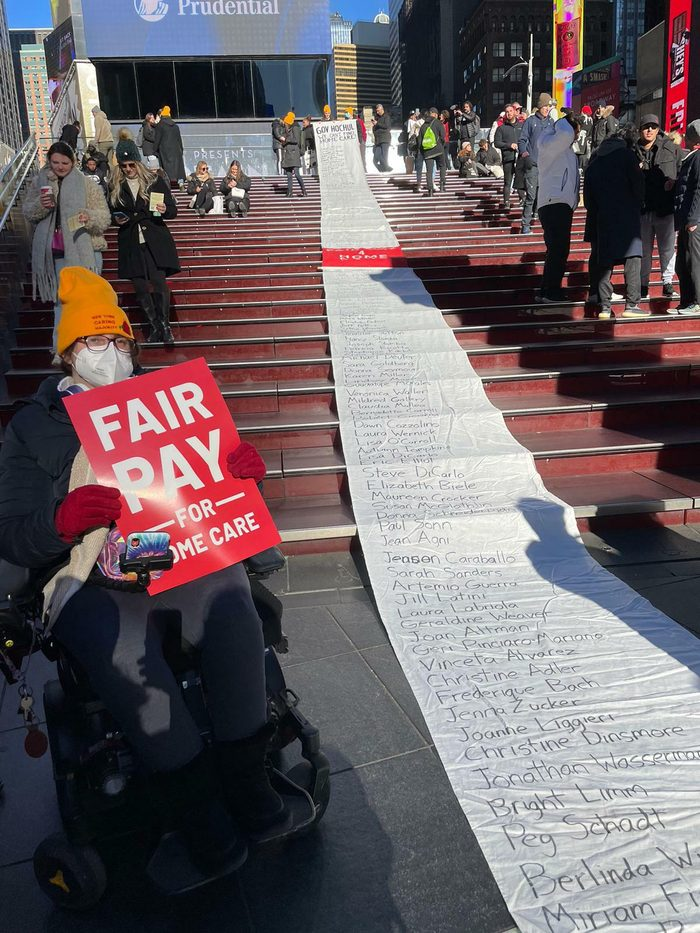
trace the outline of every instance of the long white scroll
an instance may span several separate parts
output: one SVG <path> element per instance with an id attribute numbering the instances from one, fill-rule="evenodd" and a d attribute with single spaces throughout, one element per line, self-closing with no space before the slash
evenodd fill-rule
<path id="1" fill-rule="evenodd" d="M 514 440 L 419 279 L 401 264 L 400 249 L 363 176 L 353 127 L 333 122 L 318 127 L 316 142 L 321 183 L 325 286 L 341 432 L 354 510 L 374 593 L 392 644 L 421 707 L 453 787 L 522 933 L 616 930 L 638 933 L 697 933 L 700 928 L 700 647 L 696 639 L 595 563 L 581 544 L 571 509 L 544 490 L 530 454 Z"/>

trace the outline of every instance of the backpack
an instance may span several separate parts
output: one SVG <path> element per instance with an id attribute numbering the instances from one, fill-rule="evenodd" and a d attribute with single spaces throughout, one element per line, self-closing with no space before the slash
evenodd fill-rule
<path id="1" fill-rule="evenodd" d="M 421 143 L 421 148 L 424 150 L 431 150 L 437 146 L 437 138 L 433 128 L 433 120 L 427 127 L 423 136 L 423 139 Z"/>

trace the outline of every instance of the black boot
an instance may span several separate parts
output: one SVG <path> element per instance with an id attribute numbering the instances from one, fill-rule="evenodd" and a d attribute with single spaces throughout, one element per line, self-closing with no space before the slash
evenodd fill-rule
<path id="1" fill-rule="evenodd" d="M 237 831 L 226 808 L 210 759 L 210 752 L 206 749 L 182 768 L 169 772 L 161 772 L 151 775 L 156 794 L 155 803 L 161 813 L 166 829 L 177 829 L 182 834 L 192 861 L 203 873 L 208 874 L 225 866 L 232 869 L 241 866 L 247 857 L 247 844 Z"/>
<path id="2" fill-rule="evenodd" d="M 224 792 L 237 822 L 250 832 L 261 832 L 274 826 L 289 823 L 291 817 L 281 797 L 271 786 L 266 767 L 266 753 L 268 741 L 275 728 L 269 723 L 252 736 L 240 740 L 217 743 Z"/>
<path id="3" fill-rule="evenodd" d="M 161 334 L 161 338 L 166 345 L 173 345 L 175 341 L 169 322 L 170 294 L 168 290 L 165 295 L 158 293 L 154 293 L 158 320 Z"/>
<path id="4" fill-rule="evenodd" d="M 149 333 L 147 340 L 148 344 L 162 341 L 163 337 L 159 314 L 156 309 L 152 296 L 148 294 L 145 299 L 140 300 L 140 304 L 148 320 L 150 326 Z"/>

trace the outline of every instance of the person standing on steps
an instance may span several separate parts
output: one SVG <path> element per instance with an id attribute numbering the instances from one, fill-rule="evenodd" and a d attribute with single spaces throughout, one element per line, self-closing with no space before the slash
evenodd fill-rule
<path id="1" fill-rule="evenodd" d="M 538 178 L 538 140 L 545 127 L 552 126 L 553 122 L 549 116 L 551 98 L 549 94 L 541 93 L 538 98 L 536 111 L 524 121 L 518 145 L 518 150 L 522 159 L 524 172 L 525 192 L 520 234 L 525 235 L 531 234 L 531 223 L 537 204 Z"/>
<path id="2" fill-rule="evenodd" d="M 641 235 L 641 211 L 644 194 L 644 180 L 638 157 L 634 150 L 637 138 L 636 130 L 631 126 L 628 131 L 621 131 L 605 139 L 596 151 L 584 175 L 584 202 L 587 212 L 584 240 L 592 243 L 589 264 L 591 294 L 599 297 L 601 309 L 597 317 L 606 321 L 613 316 L 611 304 L 613 296 L 611 278 L 614 265 L 624 263 L 624 274 L 627 290 L 623 317 L 648 317 L 652 312 L 640 309 L 642 240 Z"/>
<path id="3" fill-rule="evenodd" d="M 231 217 L 238 217 L 245 218 L 250 208 L 250 198 L 251 180 L 244 172 L 239 161 L 234 159 L 231 163 L 227 174 L 221 182 L 220 191 L 224 198 L 224 206 Z"/>
<path id="4" fill-rule="evenodd" d="M 156 133 L 157 125 L 155 115 L 150 112 L 146 114 L 136 140 L 137 144 L 141 150 L 146 167 L 152 170 L 156 170 L 159 166 L 158 158 L 155 153 L 156 145 Z"/>
<path id="5" fill-rule="evenodd" d="M 110 181 L 110 204 L 114 221 L 118 226 L 118 276 L 132 281 L 138 302 L 150 324 L 149 343 L 161 342 L 172 344 L 174 340 L 169 321 L 170 293 L 166 279 L 181 270 L 174 241 L 164 221 L 177 216 L 177 207 L 168 182 L 143 166 L 138 148 L 132 140 L 121 140 L 115 152 L 117 162 Z"/>
<path id="6" fill-rule="evenodd" d="M 518 155 L 518 143 L 522 130 L 522 124 L 518 121 L 516 109 L 512 103 L 505 107 L 503 122 L 496 131 L 494 139 L 494 147 L 501 152 L 504 182 L 503 197 L 503 207 L 509 210 L 511 201 L 516 160 Z"/>
<path id="7" fill-rule="evenodd" d="M 114 139 L 112 127 L 105 112 L 96 105 L 92 109 L 95 131 L 95 135 L 93 140 L 93 144 L 105 157 L 108 161 L 110 155 L 114 148 Z"/>
<path id="8" fill-rule="evenodd" d="M 429 118 L 420 129 L 418 144 L 425 161 L 427 186 L 426 197 L 432 197 L 434 192 L 434 185 L 433 176 L 436 163 L 440 172 L 440 192 L 446 191 L 446 183 L 447 167 L 446 154 L 448 146 L 448 139 L 444 124 L 439 118 L 437 107 L 431 107 L 428 113 Z"/>
<path id="9" fill-rule="evenodd" d="M 576 117 L 568 114 L 550 126 L 545 128 L 539 137 L 539 174 L 538 215 L 543 229 L 546 249 L 540 299 L 542 303 L 566 301 L 566 296 L 562 289 L 562 282 L 570 252 L 571 232 L 574 211 L 579 202 L 580 180 L 577 157 L 572 147 L 580 131 L 580 125 Z"/>
<path id="10" fill-rule="evenodd" d="M 57 332 L 62 312 L 58 284 L 61 269 L 67 266 L 80 266 L 100 275 L 102 268 L 102 253 L 108 246 L 103 234 L 110 224 L 110 214 L 102 189 L 77 168 L 74 151 L 67 143 L 55 142 L 48 151 L 47 162 L 34 177 L 23 203 L 23 214 L 35 226 L 32 242 L 32 294 L 34 299 L 54 305 L 54 325 L 51 349 L 56 350 Z"/>
<path id="11" fill-rule="evenodd" d="M 700 118 L 689 124 L 686 133 L 686 144 L 691 150 L 683 161 L 676 186 L 675 205 L 675 224 L 678 231 L 678 244 L 676 266 L 680 289 L 680 305 L 677 310 L 679 314 L 700 314 Z"/>
<path id="12" fill-rule="evenodd" d="M 296 122 L 295 114 L 290 111 L 284 118 L 285 134 L 280 140 L 282 150 L 281 165 L 287 177 L 287 189 L 286 196 L 289 198 L 293 197 L 293 185 L 292 176 L 296 177 L 301 190 L 301 197 L 308 196 L 299 170 L 301 166 L 302 155 L 301 148 L 301 132 Z"/>
<path id="13" fill-rule="evenodd" d="M 635 149 L 639 158 L 644 178 L 644 204 L 642 210 L 642 233 L 643 251 L 641 275 L 641 298 L 648 298 L 654 239 L 657 244 L 659 254 L 663 286 L 663 298 L 670 299 L 678 297 L 673 288 L 673 278 L 675 262 L 674 191 L 683 156 L 682 150 L 667 136 L 661 132 L 658 116 L 647 113 L 641 120 L 640 137 Z"/>
<path id="14" fill-rule="evenodd" d="M 373 161 L 375 166 L 379 172 L 388 172 L 392 171 L 392 167 L 388 163 L 389 154 L 391 143 L 391 120 L 389 114 L 386 113 L 382 104 L 377 104 L 375 110 L 375 116 L 372 121 L 374 145 L 373 150 Z"/>
<path id="15" fill-rule="evenodd" d="M 67 143 L 77 155 L 78 143 L 79 135 L 81 126 L 79 121 L 77 120 L 63 126 L 59 141 Z"/>
<path id="16" fill-rule="evenodd" d="M 183 155 L 184 149 L 180 130 L 171 117 L 171 110 L 169 106 L 164 106 L 160 112 L 160 119 L 156 128 L 155 154 L 158 158 L 161 166 L 171 183 L 176 182 L 182 189 L 186 175 Z"/>
<path id="17" fill-rule="evenodd" d="M 275 118 L 271 124 L 272 146 L 277 165 L 277 173 L 282 176 L 283 172 L 281 165 L 282 145 L 280 141 L 285 134 L 285 127 L 282 118 Z"/>

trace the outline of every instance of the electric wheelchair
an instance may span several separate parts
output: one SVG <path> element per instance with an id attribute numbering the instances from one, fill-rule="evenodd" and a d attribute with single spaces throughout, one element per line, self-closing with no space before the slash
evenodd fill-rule
<path id="1" fill-rule="evenodd" d="M 100 848 L 117 840 L 121 846 L 131 844 L 127 837 L 145 839 L 149 857 L 145 871 L 158 890 L 165 895 L 181 895 L 232 871 L 225 867 L 208 877 L 193 865 L 177 832 L 162 832 L 153 810 L 147 776 L 116 723 L 92 691 L 86 676 L 54 639 L 43 635 L 41 593 L 45 582 L 20 569 L 0 561 L 0 670 L 10 684 L 20 685 L 21 709 L 29 692 L 23 684 L 22 661 L 39 649 L 57 665 L 57 679 L 45 683 L 44 708 L 58 804 L 64 832 L 52 835 L 39 844 L 34 855 L 34 870 L 39 886 L 58 907 L 84 911 L 96 905 L 107 888 L 107 872 Z M 269 717 L 274 727 L 268 746 L 267 765 L 271 782 L 292 814 L 291 826 L 249 838 L 249 846 L 261 845 L 307 832 L 322 819 L 330 798 L 329 763 L 320 748 L 319 731 L 300 713 L 297 695 L 287 687 L 277 655 L 288 650 L 281 626 L 282 604 L 261 581 L 284 566 L 285 558 L 275 547 L 245 561 L 253 598 L 264 628 L 266 674 Z M 206 687 L 198 671 L 196 653 L 173 631 L 166 634 L 163 650 L 206 744 L 211 742 L 211 726 L 207 708 Z M 284 772 L 282 749 L 298 741 L 298 763 Z M 146 586 L 155 565 L 145 558 L 139 571 L 139 581 Z M 41 755 L 43 738 L 39 732 L 39 748 L 27 753 Z M 29 741 L 36 727 L 27 719 Z"/>

